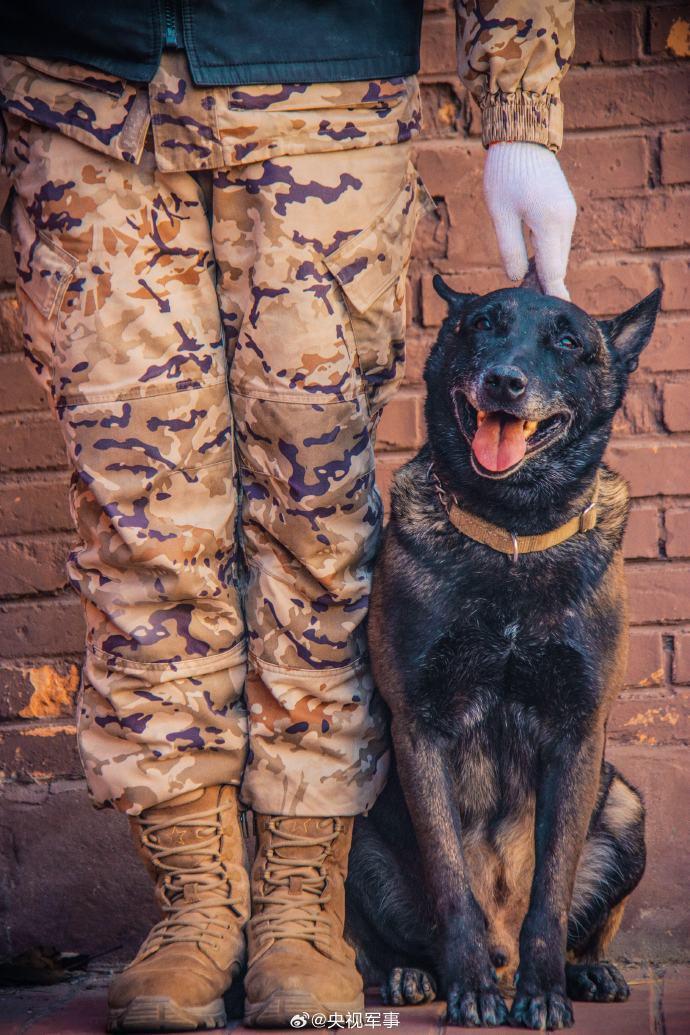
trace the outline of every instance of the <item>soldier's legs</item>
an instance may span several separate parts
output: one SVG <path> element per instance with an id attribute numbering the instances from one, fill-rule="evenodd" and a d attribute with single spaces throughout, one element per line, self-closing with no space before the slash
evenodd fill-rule
<path id="1" fill-rule="evenodd" d="M 80 541 L 69 558 L 69 575 L 85 606 L 87 645 L 79 720 L 79 745 L 91 794 L 97 803 L 110 802 L 131 815 L 197 787 L 239 782 L 245 757 L 246 726 L 241 696 L 244 682 L 244 629 L 236 588 L 235 499 L 231 416 L 226 377 L 227 368 L 215 291 L 215 270 L 209 225 L 198 183 L 188 174 L 159 174 L 101 155 L 57 133 L 8 116 L 10 138 L 7 150 L 15 192 L 12 225 L 27 354 L 51 397 L 74 472 L 70 496 Z"/>
<path id="2" fill-rule="evenodd" d="M 219 270 L 219 299 L 230 356 L 230 382 L 242 492 L 242 549 L 248 577 L 246 600 L 249 664 L 246 692 L 251 747 L 241 793 L 258 814 L 259 851 L 252 878 L 253 917 L 249 927 L 250 966 L 245 985 L 248 1023 L 280 1026 L 295 1012 L 341 1012 L 361 1008 L 361 982 L 342 934 L 344 881 L 353 815 L 371 807 L 386 778 L 388 755 L 385 721 L 367 669 L 363 631 L 373 558 L 381 526 L 381 502 L 374 483 L 373 430 L 381 407 L 402 376 L 405 277 L 421 193 L 406 144 L 268 161 L 214 174 L 213 239 Z"/>
<path id="3" fill-rule="evenodd" d="M 208 217 L 199 183 L 189 174 L 162 174 L 100 155 L 54 132 L 9 117 L 9 158 L 15 191 L 12 224 L 27 353 L 52 400 L 73 469 L 72 504 L 80 541 L 69 559 L 69 574 L 84 603 L 87 643 L 78 726 L 80 749 L 91 794 L 97 804 L 109 803 L 130 814 L 137 844 L 157 882 L 163 918 L 151 931 L 133 962 L 112 982 L 109 994 L 109 1030 L 180 1030 L 224 1024 L 223 993 L 242 967 L 249 894 L 236 791 L 246 758 L 246 722 L 242 694 L 245 671 L 244 626 L 236 583 L 236 493 L 226 357 L 215 289 L 215 269 Z"/>

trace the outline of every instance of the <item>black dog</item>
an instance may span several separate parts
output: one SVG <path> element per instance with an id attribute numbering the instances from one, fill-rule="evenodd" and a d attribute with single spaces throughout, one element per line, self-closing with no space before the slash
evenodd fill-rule
<path id="1" fill-rule="evenodd" d="M 369 630 L 374 676 L 391 713 L 396 770 L 370 816 L 357 822 L 348 886 L 348 931 L 367 979 L 382 981 L 386 1000 L 394 1005 L 445 996 L 452 1024 L 493 1026 L 509 1020 L 499 985 L 516 981 L 510 1022 L 532 1028 L 562 1028 L 574 1022 L 569 998 L 602 1001 L 624 1000 L 629 992 L 621 973 L 600 958 L 620 923 L 625 900 L 645 870 L 644 811 L 639 794 L 604 758 L 606 720 L 626 667 L 627 621 L 621 547 L 629 500 L 623 480 L 601 463 L 614 418 L 639 355 L 650 338 L 659 304 L 658 291 L 613 321 L 597 322 L 576 306 L 523 288 L 497 291 L 485 296 L 455 294 L 438 276 L 434 284 L 450 308 L 426 368 L 428 444 L 395 477 L 392 515 L 375 573 Z"/>

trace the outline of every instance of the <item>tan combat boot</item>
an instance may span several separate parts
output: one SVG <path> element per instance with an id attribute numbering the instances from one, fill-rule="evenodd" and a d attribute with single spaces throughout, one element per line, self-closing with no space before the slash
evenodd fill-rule
<path id="1" fill-rule="evenodd" d="M 233 786 L 214 786 L 184 794 L 163 805 L 150 808 L 131 822 L 140 853 L 156 883 L 156 894 L 164 918 L 153 927 L 134 960 L 112 981 L 109 991 L 108 1031 L 179 1031 L 222 1026 L 226 1023 L 223 995 L 243 966 L 245 955 L 244 926 L 249 916 L 249 893 L 246 854 L 239 823 L 237 792 Z"/>
<path id="2" fill-rule="evenodd" d="M 248 926 L 249 966 L 245 981 L 245 1023 L 257 1027 L 288 1027 L 295 1014 L 346 1014 L 364 1009 L 362 980 L 356 968 L 354 952 L 343 938 L 345 909 L 344 888 L 353 824 L 353 818 L 302 818 L 256 815 L 258 850 L 252 873 L 252 918 Z"/>

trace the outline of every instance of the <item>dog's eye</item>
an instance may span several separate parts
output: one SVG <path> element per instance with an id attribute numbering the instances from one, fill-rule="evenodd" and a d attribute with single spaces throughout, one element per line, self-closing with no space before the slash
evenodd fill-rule
<path id="1" fill-rule="evenodd" d="M 487 330 L 491 329 L 491 325 L 490 321 L 485 315 L 480 315 L 475 318 L 473 325 L 475 329 L 482 330 Z"/>
<path id="2" fill-rule="evenodd" d="M 569 335 L 565 335 L 558 340 L 557 345 L 562 348 L 569 349 L 575 349 L 579 347 L 579 342 L 573 337 Z"/>

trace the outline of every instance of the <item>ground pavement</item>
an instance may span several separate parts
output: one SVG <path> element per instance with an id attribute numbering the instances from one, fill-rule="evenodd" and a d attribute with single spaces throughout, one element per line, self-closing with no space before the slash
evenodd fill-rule
<path id="1" fill-rule="evenodd" d="M 690 966 L 659 966 L 648 965 L 623 968 L 633 990 L 629 1000 L 621 1004 L 575 1004 L 576 1023 L 572 1035 L 688 1035 L 690 1031 Z M 68 983 L 47 987 L 10 990 L 0 988 L 0 1035 L 99 1035 L 104 1031 L 106 974 L 101 970 Z M 349 1030 L 345 1027 L 340 1030 L 360 1031 L 364 1035 L 384 1035 L 388 1032 L 397 1032 L 401 1035 L 445 1035 L 444 1003 L 398 1009 L 384 1006 L 376 994 L 367 997 L 367 1008 L 361 1019 L 353 1016 Z M 239 1021 L 232 1021 L 225 1030 L 237 1035 L 250 1035 Z M 339 1030 L 331 1024 L 325 1030 Z M 516 1031 L 502 1028 L 494 1031 Z"/>

